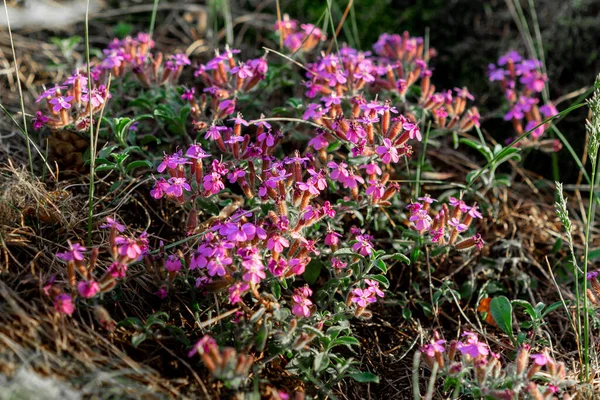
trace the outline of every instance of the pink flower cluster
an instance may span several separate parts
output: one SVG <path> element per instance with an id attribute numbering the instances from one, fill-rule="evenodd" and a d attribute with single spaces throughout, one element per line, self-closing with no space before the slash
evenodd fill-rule
<path id="1" fill-rule="evenodd" d="M 543 90 L 548 79 L 546 75 L 541 72 L 542 63 L 535 59 L 525 59 L 517 52 L 512 50 L 499 58 L 497 63 L 488 65 L 488 74 L 490 82 L 499 82 L 504 92 L 505 97 L 509 104 L 509 110 L 504 116 L 504 121 L 511 121 L 518 136 L 535 128 L 530 136 L 535 140 L 543 135 L 544 131 L 548 128 L 548 124 L 540 125 L 542 120 L 558 114 L 556 107 L 551 103 L 539 106 L 539 95 Z"/>
<path id="2" fill-rule="evenodd" d="M 194 125 L 203 124 L 198 120 L 207 107 L 207 94 L 212 100 L 210 106 L 214 120 L 223 118 L 233 113 L 236 106 L 236 100 L 238 92 L 248 92 L 255 88 L 258 83 L 265 79 L 268 67 L 265 57 L 243 61 L 236 60 L 235 55 L 240 53 L 240 50 L 227 48 L 221 53 L 217 51 L 215 57 L 204 64 L 200 64 L 195 70 L 194 76 L 201 78 L 205 86 L 200 104 L 195 101 L 195 89 L 186 90 L 182 98 L 191 104 L 191 114 L 194 118 Z"/>
<path id="3" fill-rule="evenodd" d="M 318 28 L 312 24 L 301 24 L 296 20 L 290 19 L 288 14 L 284 14 L 283 19 L 276 22 L 274 29 L 282 38 L 284 46 L 293 52 L 302 51 L 309 51 L 316 47 L 320 41 L 326 41 L 326 35 Z"/>
<path id="4" fill-rule="evenodd" d="M 364 289 L 356 288 L 352 290 L 350 299 L 352 303 L 354 303 L 361 309 L 366 308 L 369 304 L 377 302 L 377 297 L 384 298 L 384 293 L 379 286 L 379 282 L 371 279 L 363 279 L 366 286 Z"/>
<path id="5" fill-rule="evenodd" d="M 421 107 L 431 111 L 434 125 L 442 129 L 468 131 L 474 126 L 479 126 L 479 113 L 475 107 L 466 110 L 467 100 L 475 100 L 465 87 L 454 91 L 435 92 L 435 86 L 430 83 L 432 71 L 428 67 L 423 52 L 422 38 L 411 38 L 406 33 L 403 37 L 396 35 L 383 35 L 375 45 L 376 56 L 347 47 L 340 49 L 339 55 L 332 53 L 322 56 L 315 63 L 309 64 L 305 82 L 307 98 L 314 98 L 320 96 L 321 105 L 309 104 L 303 118 L 321 119 L 325 115 L 334 121 L 341 114 L 339 106 L 345 98 L 350 97 L 367 116 L 359 119 L 356 108 L 353 112 L 353 117 L 363 123 L 372 124 L 379 121 L 378 115 L 382 115 L 386 108 L 394 114 L 399 112 L 389 105 L 369 105 L 360 98 L 356 98 L 359 91 L 369 88 L 376 91 L 387 91 L 396 92 L 404 98 L 412 85 L 421 80 L 421 95 L 418 102 Z M 407 113 L 397 121 L 400 128 L 410 132 L 410 138 L 421 140 L 415 118 Z M 389 127 L 390 120 L 389 113 L 382 120 L 381 134 L 386 134 Z M 351 129 L 349 140 L 355 143 L 354 137 L 365 138 L 364 130 L 359 129 L 358 133 Z M 324 125 L 333 131 L 332 123 Z M 348 130 L 344 127 L 344 134 Z"/>
<path id="6" fill-rule="evenodd" d="M 564 363 L 554 361 L 546 351 L 536 354 L 530 354 L 530 346 L 526 344 L 522 345 L 517 354 L 513 365 L 503 366 L 500 360 L 500 355 L 492 352 L 487 344 L 479 339 L 476 333 L 466 331 L 461 334 L 462 340 L 453 340 L 449 344 L 435 331 L 430 343 L 421 347 L 420 351 L 426 365 L 430 367 L 437 363 L 443 377 L 447 376 L 456 376 L 460 374 L 461 378 L 478 386 L 483 393 L 494 399 L 507 399 L 518 398 L 519 391 L 524 391 L 534 398 L 554 399 L 554 394 L 559 392 L 561 386 L 565 386 L 566 371 Z M 544 387 L 540 387 L 534 380 L 543 367 L 547 369 L 543 379 Z M 508 378 L 511 389 L 495 389 L 506 387 L 502 380 Z M 461 354 L 460 361 L 456 361 L 457 354 Z"/>
<path id="7" fill-rule="evenodd" d="M 154 44 L 147 33 L 139 33 L 135 38 L 127 37 L 121 40 L 114 39 L 103 52 L 103 58 L 90 69 L 92 81 L 92 91 L 88 93 L 89 89 L 87 72 L 77 70 L 63 82 L 47 89 L 36 99 L 36 103 L 45 101 L 47 108 L 46 115 L 41 111 L 37 111 L 32 123 L 36 130 L 46 126 L 52 129 L 59 129 L 73 124 L 77 130 L 86 130 L 95 122 L 89 120 L 90 108 L 95 115 L 101 110 L 110 96 L 107 90 L 106 83 L 110 74 L 113 79 L 122 77 L 129 71 L 136 76 L 144 87 L 176 82 L 184 67 L 191 64 L 189 58 L 184 54 L 176 54 L 164 57 L 162 53 L 152 54 L 150 51 Z"/>
<path id="8" fill-rule="evenodd" d="M 484 242 L 479 233 L 469 239 L 456 243 L 459 235 L 467 231 L 474 219 L 481 219 L 482 215 L 476 203 L 469 207 L 463 200 L 452 197 L 449 198 L 448 204 L 444 203 L 440 211 L 433 217 L 429 214 L 432 212 L 430 205 L 438 201 L 426 195 L 418 198 L 419 202 L 411 203 L 406 207 L 410 213 L 409 221 L 413 223 L 413 229 L 422 234 L 428 232 L 432 242 L 442 245 L 446 244 L 453 245 L 460 250 L 468 249 L 475 246 L 480 250 L 483 246 Z M 451 212 L 449 206 L 453 208 Z"/>
<path id="9" fill-rule="evenodd" d="M 84 298 L 91 298 L 100 293 L 104 293 L 114 288 L 118 280 L 125 277 L 129 264 L 140 260 L 147 253 L 148 247 L 147 235 L 143 233 L 137 238 L 120 235 L 125 231 L 126 227 L 113 218 L 107 217 L 106 222 L 99 227 L 109 230 L 109 244 L 112 261 L 104 273 L 100 278 L 96 278 L 94 272 L 98 263 L 99 249 L 95 248 L 91 250 L 89 261 L 86 261 L 85 253 L 87 249 L 79 243 L 70 243 L 67 251 L 57 253 L 55 257 L 67 263 L 67 276 L 72 295 L 65 293 L 55 282 L 55 278 L 51 278 L 44 288 L 44 292 L 53 298 L 56 311 L 63 314 L 71 315 L 75 309 L 73 299 L 75 293 Z"/>

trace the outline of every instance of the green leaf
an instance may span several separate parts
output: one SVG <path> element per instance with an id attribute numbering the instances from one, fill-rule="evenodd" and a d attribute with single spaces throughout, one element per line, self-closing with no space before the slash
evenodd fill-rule
<path id="1" fill-rule="evenodd" d="M 468 146 L 473 148 L 480 152 L 486 159 L 486 161 L 490 162 L 493 159 L 494 155 L 493 153 L 488 147 L 474 141 L 467 139 L 463 138 L 458 141 Z"/>
<path id="2" fill-rule="evenodd" d="M 147 334 L 144 332 L 140 332 L 142 333 L 134 334 L 132 337 L 131 342 L 134 348 L 137 348 L 141 343 L 147 339 Z"/>
<path id="3" fill-rule="evenodd" d="M 271 282 L 271 290 L 272 294 L 277 298 L 275 299 L 279 299 L 281 295 L 281 287 L 278 281 L 274 280 L 272 281 Z"/>
<path id="4" fill-rule="evenodd" d="M 562 301 L 558 301 L 550 305 L 544 310 L 542 314 L 542 318 L 543 318 L 551 312 L 559 308 L 563 305 Z"/>
<path id="5" fill-rule="evenodd" d="M 373 266 L 380 270 L 384 273 L 387 273 L 387 267 L 384 261 L 380 259 L 373 261 Z"/>
<path id="6" fill-rule="evenodd" d="M 330 348 L 341 345 L 351 346 L 355 345 L 356 346 L 360 346 L 360 342 L 355 338 L 350 336 L 342 336 L 332 341 L 329 347 Z"/>
<path id="7" fill-rule="evenodd" d="M 315 259 L 309 263 L 306 267 L 304 274 L 303 272 L 303 277 L 307 283 L 311 284 L 315 283 L 319 276 L 321 272 L 323 266 L 323 262 L 317 259 Z"/>
<path id="8" fill-rule="evenodd" d="M 138 160 L 132 162 L 128 164 L 126 168 L 126 172 L 128 173 L 138 168 L 152 168 L 153 164 L 147 160 Z"/>
<path id="9" fill-rule="evenodd" d="M 139 329 L 143 327 L 141 320 L 135 317 L 128 317 L 121 321 L 116 325 L 119 327 L 135 327 Z"/>
<path id="10" fill-rule="evenodd" d="M 360 373 L 355 373 L 350 375 L 351 378 L 358 382 L 363 383 L 379 383 L 379 377 L 376 375 L 372 373 L 368 372 L 362 372 Z"/>
<path id="11" fill-rule="evenodd" d="M 537 315 L 533 306 L 528 302 L 524 300 L 520 300 L 518 299 L 512 301 L 512 304 L 515 305 L 523 307 L 525 312 L 529 315 L 531 319 L 535 319 Z"/>
<path id="12" fill-rule="evenodd" d="M 323 360 L 326 355 L 324 352 L 320 352 L 316 354 L 313 361 L 313 367 L 314 371 L 319 371 L 321 367 Z"/>
<path id="13" fill-rule="evenodd" d="M 512 323 L 512 306 L 510 301 L 504 296 L 500 296 L 492 299 L 490 303 L 490 312 L 494 320 L 502 331 L 504 331 L 511 339 L 513 338 Z"/>

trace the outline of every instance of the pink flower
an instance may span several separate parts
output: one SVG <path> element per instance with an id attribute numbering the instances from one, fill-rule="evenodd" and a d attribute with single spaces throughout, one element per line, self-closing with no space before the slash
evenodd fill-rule
<path id="1" fill-rule="evenodd" d="M 155 293 L 160 299 L 164 300 L 168 296 L 168 292 L 167 287 L 163 286 L 161 286 Z"/>
<path id="2" fill-rule="evenodd" d="M 165 263 L 165 268 L 170 272 L 177 272 L 181 270 L 182 266 L 181 260 L 176 255 L 172 254 L 167 257 L 167 259 Z"/>
<path id="3" fill-rule="evenodd" d="M 210 194 L 216 194 L 225 188 L 224 184 L 221 179 L 221 175 L 217 172 L 213 172 L 203 177 L 203 186 L 206 191 Z"/>
<path id="4" fill-rule="evenodd" d="M 340 240 L 339 239 L 342 235 L 338 233 L 333 231 L 329 231 L 326 236 L 324 241 L 325 245 L 330 246 L 334 246 L 338 245 Z"/>
<path id="5" fill-rule="evenodd" d="M 135 239 L 127 238 L 119 236 L 115 240 L 115 242 L 118 246 L 118 253 L 122 256 L 126 256 L 132 260 L 137 260 L 142 254 L 142 249 Z"/>
<path id="6" fill-rule="evenodd" d="M 373 246 L 369 239 L 370 239 L 370 235 L 357 235 L 356 238 L 357 242 L 353 245 L 353 251 L 357 252 L 363 256 L 367 256 L 371 254 L 373 249 Z"/>
<path id="7" fill-rule="evenodd" d="M 122 233 L 125 229 L 125 225 L 121 224 L 116 220 L 110 217 L 106 217 L 106 223 L 102 225 L 99 226 L 99 228 L 106 229 L 114 229 Z"/>
<path id="8" fill-rule="evenodd" d="M 382 198 L 385 192 L 385 187 L 382 183 L 375 180 L 370 180 L 369 182 L 370 184 L 367 188 L 365 192 L 368 196 L 372 196 L 373 200 L 378 200 Z"/>
<path id="9" fill-rule="evenodd" d="M 175 170 L 180 165 L 189 164 L 190 162 L 181 156 L 181 151 L 177 151 L 179 152 L 169 155 L 165 154 L 162 161 L 158 166 L 157 171 L 162 173 L 166 169 Z"/>
<path id="10" fill-rule="evenodd" d="M 207 269 L 208 273 L 211 277 L 217 275 L 223 277 L 226 273 L 225 266 L 232 264 L 232 259 L 228 257 L 215 257 L 210 261 L 209 261 L 207 265 Z"/>
<path id="11" fill-rule="evenodd" d="M 365 289 L 370 291 L 379 297 L 384 297 L 384 293 L 379 287 L 379 282 L 375 280 L 367 279 L 364 280 L 368 287 Z"/>
<path id="12" fill-rule="evenodd" d="M 110 276 L 117 279 L 126 277 L 125 276 L 127 271 L 127 265 L 116 261 L 110 265 L 107 272 L 111 275 Z"/>
<path id="13" fill-rule="evenodd" d="M 233 285 L 228 289 L 229 293 L 229 301 L 231 305 L 237 304 L 243 300 L 241 298 L 245 292 L 249 289 L 249 285 L 245 283 L 237 282 L 237 283 Z"/>
<path id="14" fill-rule="evenodd" d="M 403 124 L 403 130 L 408 131 L 410 139 L 415 139 L 415 138 L 420 142 L 422 139 L 421 133 L 419 128 L 418 125 L 411 123 L 407 122 Z"/>
<path id="15" fill-rule="evenodd" d="M 194 345 L 188 354 L 188 357 L 192 357 L 196 354 L 204 354 L 209 352 L 213 348 L 217 347 L 217 344 L 214 338 L 210 337 L 209 335 L 205 335 Z"/>
<path id="16" fill-rule="evenodd" d="M 421 197 L 418 198 L 419 201 L 423 201 L 425 203 L 431 204 L 438 201 L 436 200 L 438 199 L 431 198 L 430 195 L 426 194 L 425 196 Z"/>
<path id="17" fill-rule="evenodd" d="M 311 315 L 311 311 L 310 307 L 314 303 L 308 298 L 313 294 L 312 290 L 307 286 L 300 288 L 296 288 L 292 297 L 293 303 L 292 309 L 292 313 L 297 316 L 306 318 Z"/>
<path id="18" fill-rule="evenodd" d="M 175 197 L 179 197 L 183 196 L 183 191 L 191 191 L 191 188 L 184 177 L 174 177 L 167 180 L 170 185 L 165 191 L 165 194 Z"/>
<path id="19" fill-rule="evenodd" d="M 91 280 L 89 281 L 80 281 L 77 286 L 78 291 L 81 296 L 85 298 L 91 298 L 95 296 L 100 290 L 100 286 L 99 286 L 98 282 Z"/>
<path id="20" fill-rule="evenodd" d="M 415 228 L 419 231 L 428 231 L 431 227 L 432 223 L 432 219 L 429 215 L 427 211 L 422 209 L 415 212 L 410 216 L 409 220 L 415 224 Z"/>
<path id="21" fill-rule="evenodd" d="M 72 260 L 83 261 L 84 257 L 83 251 L 84 253 L 87 249 L 78 243 L 74 243 L 69 245 L 69 250 L 65 252 L 56 254 L 57 257 L 65 261 L 74 261 Z"/>
<path id="22" fill-rule="evenodd" d="M 68 294 L 62 293 L 54 297 L 54 307 L 57 312 L 62 314 L 71 315 L 74 311 L 75 308 L 71 298 Z"/>
<path id="23" fill-rule="evenodd" d="M 451 219 L 448 223 L 451 227 L 455 228 L 458 232 L 462 232 L 466 231 L 468 227 L 465 224 L 461 223 L 460 222 L 457 218 L 451 218 Z"/>
<path id="24" fill-rule="evenodd" d="M 397 149 L 391 143 L 390 139 L 386 138 L 383 141 L 383 145 L 377 147 L 376 152 L 380 157 L 385 164 L 389 164 L 391 162 L 396 163 L 399 161 L 399 157 Z"/>
<path id="25" fill-rule="evenodd" d="M 155 184 L 153 188 L 150 192 L 151 196 L 156 199 L 160 199 L 161 198 L 166 194 L 166 190 L 169 189 L 170 186 L 164 178 L 160 178 L 160 179 L 155 181 Z"/>
<path id="26" fill-rule="evenodd" d="M 204 158 L 210 157 L 211 155 L 206 152 L 201 146 L 197 144 L 193 144 L 187 150 L 185 155 L 190 158 L 198 160 Z"/>
<path id="27" fill-rule="evenodd" d="M 332 257 L 331 260 L 332 267 L 339 270 L 347 267 L 347 263 L 343 262 L 337 258 L 336 257 Z"/>
<path id="28" fill-rule="evenodd" d="M 33 126 L 34 130 L 38 130 L 44 126 L 49 119 L 49 117 L 43 115 L 41 111 L 37 111 L 36 113 L 36 117 L 33 118 Z"/>
<path id="29" fill-rule="evenodd" d="M 456 348 L 464 355 L 468 355 L 475 359 L 481 356 L 486 356 L 490 353 L 488 347 L 485 343 L 479 342 L 476 334 L 471 332 L 465 332 L 461 335 L 467 338 L 465 342 L 458 342 Z"/>
<path id="30" fill-rule="evenodd" d="M 284 248 L 290 247 L 289 246 L 289 241 L 285 238 L 282 236 L 275 234 L 270 237 L 267 241 L 267 249 L 280 253 L 283 252 Z"/>
<path id="31" fill-rule="evenodd" d="M 49 103 L 53 105 L 53 110 L 54 112 L 58 112 L 62 110 L 63 109 L 67 110 L 71 108 L 71 104 L 70 103 L 74 98 L 73 96 L 69 96 L 65 97 L 61 96 L 57 96 L 49 100 Z"/>
<path id="32" fill-rule="evenodd" d="M 543 354 L 533 354 L 529 357 L 532 359 L 533 359 L 534 363 L 540 366 L 542 366 L 546 365 L 549 361 L 549 357 L 545 354 L 541 353 Z"/>
<path id="33" fill-rule="evenodd" d="M 217 140 L 222 137 L 221 136 L 221 132 L 229 130 L 229 128 L 222 126 L 220 126 L 212 125 L 207 131 L 205 135 L 205 139 L 216 140 Z"/>
<path id="34" fill-rule="evenodd" d="M 368 289 L 362 290 L 364 289 L 356 288 L 351 291 L 351 301 L 355 303 L 359 306 L 364 308 L 371 303 L 376 302 L 376 298 L 374 293 Z"/>

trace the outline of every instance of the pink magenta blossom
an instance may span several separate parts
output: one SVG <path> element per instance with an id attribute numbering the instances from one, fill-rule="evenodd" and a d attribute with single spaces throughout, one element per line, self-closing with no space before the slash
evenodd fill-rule
<path id="1" fill-rule="evenodd" d="M 54 297 L 54 307 L 57 312 L 61 314 L 69 315 L 73 314 L 75 308 L 71 296 L 65 293 L 61 293 Z"/>
<path id="2" fill-rule="evenodd" d="M 376 302 L 376 295 L 370 289 L 366 289 L 354 288 L 351 293 L 351 301 L 355 303 L 362 308 L 367 307 L 368 304 Z"/>
<path id="3" fill-rule="evenodd" d="M 481 356 L 486 356 L 489 354 L 489 350 L 487 344 L 479 341 L 476 334 L 471 332 L 465 332 L 461 335 L 466 338 L 465 342 L 458 342 L 456 348 L 464 355 L 468 355 L 475 359 Z"/>
<path id="4" fill-rule="evenodd" d="M 290 247 L 289 246 L 289 241 L 285 238 L 282 236 L 275 234 L 270 237 L 267 241 L 267 249 L 280 253 L 283 252 L 284 248 Z"/>
<path id="5" fill-rule="evenodd" d="M 57 253 L 56 256 L 61 259 L 65 261 L 74 261 L 72 260 L 83 261 L 84 259 L 84 253 L 87 249 L 78 243 L 73 243 L 69 245 L 69 250 L 62 253 Z"/>
<path id="6" fill-rule="evenodd" d="M 415 228 L 419 231 L 427 231 L 431 228 L 433 220 L 429 215 L 427 211 L 422 209 L 420 209 L 414 213 L 410 216 L 409 220 L 415 224 Z"/>
<path id="7" fill-rule="evenodd" d="M 385 164 L 389 164 L 391 162 L 396 163 L 399 161 L 399 157 L 397 149 L 391 143 L 390 139 L 384 138 L 382 146 L 377 147 L 376 151 L 377 153 Z"/>
<path id="8" fill-rule="evenodd" d="M 135 239 L 122 237 L 120 236 L 115 239 L 115 242 L 118 246 L 118 253 L 122 256 L 126 256 L 132 260 L 137 260 L 142 254 L 142 248 Z"/>
<path id="9" fill-rule="evenodd" d="M 245 292 L 249 289 L 249 285 L 245 283 L 239 282 L 238 282 L 228 288 L 229 294 L 229 301 L 231 305 L 234 305 L 242 301 L 241 297 L 243 296 Z"/>
<path id="10" fill-rule="evenodd" d="M 100 290 L 100 286 L 99 286 L 98 282 L 91 280 L 89 281 L 80 281 L 77 286 L 78 291 L 80 295 L 81 296 L 85 298 L 91 298 L 95 296 Z"/>
<path id="11" fill-rule="evenodd" d="M 309 298 L 313 292 L 308 286 L 305 286 L 300 288 L 296 288 L 292 297 L 293 302 L 292 311 L 293 314 L 299 317 L 303 317 L 308 318 L 311 314 L 311 307 L 313 303 Z"/>
<path id="12" fill-rule="evenodd" d="M 546 365 L 549 361 L 549 357 L 545 354 L 541 353 L 542 354 L 533 354 L 529 357 L 532 359 L 533 359 L 534 363 L 540 366 L 542 366 Z"/>
<path id="13" fill-rule="evenodd" d="M 53 105 L 53 108 L 52 108 L 54 112 L 58 112 L 62 110 L 63 109 L 67 110 L 71 108 L 71 104 L 70 103 L 74 98 L 73 96 L 69 96 L 65 97 L 61 96 L 57 96 L 49 100 L 49 103 Z"/>
<path id="14" fill-rule="evenodd" d="M 458 232 L 462 232 L 466 231 L 468 227 L 464 224 L 460 222 L 457 218 L 451 218 L 449 222 L 448 223 L 451 227 L 455 228 Z"/>
<path id="15" fill-rule="evenodd" d="M 106 229 L 114 229 L 122 233 L 125 229 L 125 225 L 121 224 L 116 220 L 110 217 L 106 217 L 106 223 L 102 225 L 99 226 L 99 228 Z"/>
<path id="16" fill-rule="evenodd" d="M 215 339 L 208 335 L 204 335 L 199 341 L 195 343 L 191 350 L 188 353 L 188 357 L 192 357 L 197 354 L 204 354 L 209 352 L 213 348 L 217 346 Z"/>
<path id="17" fill-rule="evenodd" d="M 371 254 L 373 249 L 373 245 L 370 241 L 370 235 L 357 235 L 356 238 L 357 242 L 353 245 L 353 251 L 354 251 L 363 256 L 367 256 Z"/>
<path id="18" fill-rule="evenodd" d="M 181 260 L 176 255 L 172 254 L 167 257 L 167 259 L 165 263 L 165 268 L 170 272 L 177 272 L 181 270 L 182 266 Z"/>
<path id="19" fill-rule="evenodd" d="M 189 192 L 191 189 L 190 185 L 187 183 L 186 178 L 182 177 L 174 177 L 167 180 L 170 185 L 165 191 L 165 194 L 175 197 L 179 197 L 183 196 L 184 190 Z"/>

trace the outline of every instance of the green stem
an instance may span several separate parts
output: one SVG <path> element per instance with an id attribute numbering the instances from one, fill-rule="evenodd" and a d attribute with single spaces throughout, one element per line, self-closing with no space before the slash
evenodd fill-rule
<path id="1" fill-rule="evenodd" d="M 160 0 L 154 0 L 154 1 L 151 18 L 149 30 L 149 36 L 151 40 L 152 38 L 155 26 L 159 1 Z"/>
<path id="2" fill-rule="evenodd" d="M 597 154 L 595 158 L 591 160 L 592 165 L 591 184 L 591 188 L 589 198 L 588 210 L 586 218 L 584 253 L 584 260 L 583 271 L 584 275 L 583 294 L 584 330 L 583 328 L 584 344 L 584 373 L 585 381 L 589 382 L 589 363 L 590 359 L 589 352 L 589 314 L 588 309 L 587 286 L 588 288 L 587 279 L 588 267 L 590 232 L 591 225 L 593 224 L 594 218 L 594 197 L 596 184 L 597 168 Z"/>
<path id="3" fill-rule="evenodd" d="M 34 174 L 33 164 L 30 141 L 27 127 L 27 123 L 23 96 L 20 78 L 19 73 L 18 61 L 16 55 L 10 22 L 9 18 L 7 2 L 4 0 L 4 5 L 6 16 L 7 25 L 11 47 L 13 59 L 15 67 L 15 72 L 21 110 L 23 122 L 23 132 L 26 138 L 26 142 L 29 165 L 31 174 Z"/>
<path id="4" fill-rule="evenodd" d="M 90 101 L 88 104 L 89 112 L 90 159 L 90 177 L 88 217 L 88 232 L 87 245 L 90 246 L 92 238 L 93 214 L 93 204 L 95 184 L 95 160 L 96 156 L 94 135 L 93 112 L 93 108 Z M 86 53 L 87 72 L 88 80 L 88 91 L 91 97 L 92 89 L 91 69 L 90 60 L 89 29 L 89 10 L 90 0 L 87 0 L 85 19 L 85 31 Z"/>
<path id="5" fill-rule="evenodd" d="M 417 166 L 416 176 L 415 197 L 419 198 L 420 190 L 421 177 L 422 165 L 424 164 L 427 145 L 428 143 L 429 136 L 431 124 L 431 121 L 429 121 L 427 129 L 425 133 L 425 137 L 423 141 L 423 146 L 419 163 Z"/>

